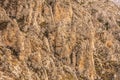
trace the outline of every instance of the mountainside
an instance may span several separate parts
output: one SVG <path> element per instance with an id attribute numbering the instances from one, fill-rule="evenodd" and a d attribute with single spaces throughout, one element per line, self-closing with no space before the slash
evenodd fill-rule
<path id="1" fill-rule="evenodd" d="M 108 0 L 0 0 L 0 80 L 120 80 L 120 7 Z"/>

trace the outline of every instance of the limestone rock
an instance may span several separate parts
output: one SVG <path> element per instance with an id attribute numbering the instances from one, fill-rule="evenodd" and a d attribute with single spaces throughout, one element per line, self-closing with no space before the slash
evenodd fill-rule
<path id="1" fill-rule="evenodd" d="M 120 80 L 120 7 L 111 1 L 107 0 L 0 0 L 0 80 Z"/>

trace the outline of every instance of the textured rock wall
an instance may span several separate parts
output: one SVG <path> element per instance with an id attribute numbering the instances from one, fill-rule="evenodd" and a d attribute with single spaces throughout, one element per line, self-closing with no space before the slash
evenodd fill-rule
<path id="1" fill-rule="evenodd" d="M 113 3 L 107 0 L 0 0 L 0 80 L 120 80 L 120 23 L 120 8 Z"/>

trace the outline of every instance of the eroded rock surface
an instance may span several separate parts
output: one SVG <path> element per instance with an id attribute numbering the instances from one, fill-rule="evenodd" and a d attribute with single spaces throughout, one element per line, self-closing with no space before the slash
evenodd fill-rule
<path id="1" fill-rule="evenodd" d="M 120 80 L 120 8 L 112 2 L 107 0 L 0 0 L 0 80 Z"/>

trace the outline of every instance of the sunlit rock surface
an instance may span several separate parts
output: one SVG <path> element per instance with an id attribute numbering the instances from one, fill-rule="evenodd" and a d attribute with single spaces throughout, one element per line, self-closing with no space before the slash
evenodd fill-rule
<path id="1" fill-rule="evenodd" d="M 112 1 L 118 6 L 120 6 L 120 0 L 110 0 Z"/>
<path id="2" fill-rule="evenodd" d="M 120 80 L 120 8 L 111 1 L 105 0 L 0 0 L 0 80 Z"/>

